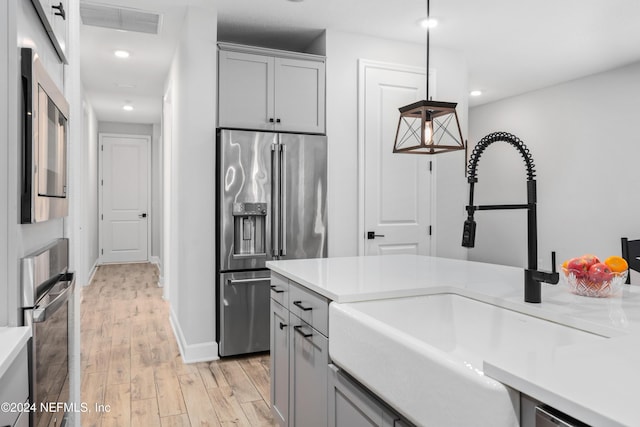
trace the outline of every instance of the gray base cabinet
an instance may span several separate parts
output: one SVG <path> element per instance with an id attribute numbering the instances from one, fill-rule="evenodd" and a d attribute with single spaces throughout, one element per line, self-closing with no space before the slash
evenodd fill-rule
<path id="1" fill-rule="evenodd" d="M 271 298 L 271 318 L 270 322 L 271 332 L 271 412 L 279 426 L 312 427 L 327 427 L 327 367 L 329 362 L 327 329 L 328 311 L 328 301 L 323 297 L 307 290 L 279 275 L 272 273 Z"/>

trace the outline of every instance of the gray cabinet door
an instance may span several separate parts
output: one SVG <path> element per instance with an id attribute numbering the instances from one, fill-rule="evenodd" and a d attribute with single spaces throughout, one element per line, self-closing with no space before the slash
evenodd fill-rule
<path id="1" fill-rule="evenodd" d="M 290 409 L 289 422 L 291 426 L 302 427 L 327 427 L 327 391 L 328 339 L 296 316 L 290 313 L 290 321 L 291 325 L 290 336 L 291 355 L 290 364 Z"/>
<path id="2" fill-rule="evenodd" d="M 289 400 L 289 358 L 290 354 L 289 345 L 289 311 L 271 298 L 271 314 L 270 325 L 271 331 L 270 338 L 271 360 L 271 371 L 270 398 L 271 410 L 275 421 L 281 426 L 288 426 Z"/>
<path id="3" fill-rule="evenodd" d="M 398 418 L 384 407 L 367 392 L 354 383 L 333 365 L 329 365 L 329 396 L 328 409 L 329 427 L 387 427 L 394 426 Z"/>
<path id="4" fill-rule="evenodd" d="M 244 129 L 273 130 L 275 121 L 274 117 L 274 58 L 269 56 L 220 50 L 219 55 L 218 74 L 218 126 Z"/>

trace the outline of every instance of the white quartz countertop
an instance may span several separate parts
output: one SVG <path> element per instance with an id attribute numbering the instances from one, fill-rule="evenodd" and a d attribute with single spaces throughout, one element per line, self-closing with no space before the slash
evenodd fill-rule
<path id="1" fill-rule="evenodd" d="M 31 328 L 27 327 L 0 327 L 0 377 L 2 377 L 20 352 L 31 336 Z"/>
<path id="2" fill-rule="evenodd" d="M 524 270 L 520 268 L 449 259 L 408 255 L 380 256 L 277 261 L 266 263 L 270 269 L 338 303 L 414 296 L 448 292 L 458 294 L 538 317 L 609 337 L 601 343 L 569 346 L 557 349 L 541 348 L 539 353 L 524 360 L 484 360 L 484 372 L 497 380 L 574 417 L 594 426 L 640 426 L 640 411 L 636 407 L 640 393 L 640 285 L 625 286 L 620 296 L 608 298 L 591 298 L 573 295 L 563 286 L 542 285 L 542 304 L 524 303 Z"/>

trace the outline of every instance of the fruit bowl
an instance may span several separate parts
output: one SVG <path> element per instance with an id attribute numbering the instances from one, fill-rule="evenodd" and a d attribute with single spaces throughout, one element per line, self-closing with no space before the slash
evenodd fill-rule
<path id="1" fill-rule="evenodd" d="M 609 280 L 593 280 L 588 275 L 584 275 L 579 272 L 562 267 L 563 273 L 562 277 L 564 282 L 566 282 L 571 292 L 578 295 L 601 298 L 613 296 L 619 294 L 627 277 L 627 271 L 610 273 L 611 277 Z"/>

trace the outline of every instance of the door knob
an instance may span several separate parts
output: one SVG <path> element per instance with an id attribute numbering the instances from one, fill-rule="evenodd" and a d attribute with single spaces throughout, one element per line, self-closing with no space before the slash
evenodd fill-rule
<path id="1" fill-rule="evenodd" d="M 140 218 L 145 218 L 147 217 L 147 213 L 142 213 L 137 216 Z"/>
<path id="2" fill-rule="evenodd" d="M 367 234 L 367 239 L 372 240 L 370 239 L 375 239 L 377 237 L 385 237 L 385 235 L 377 234 L 376 235 L 374 231 L 368 231 Z"/>

